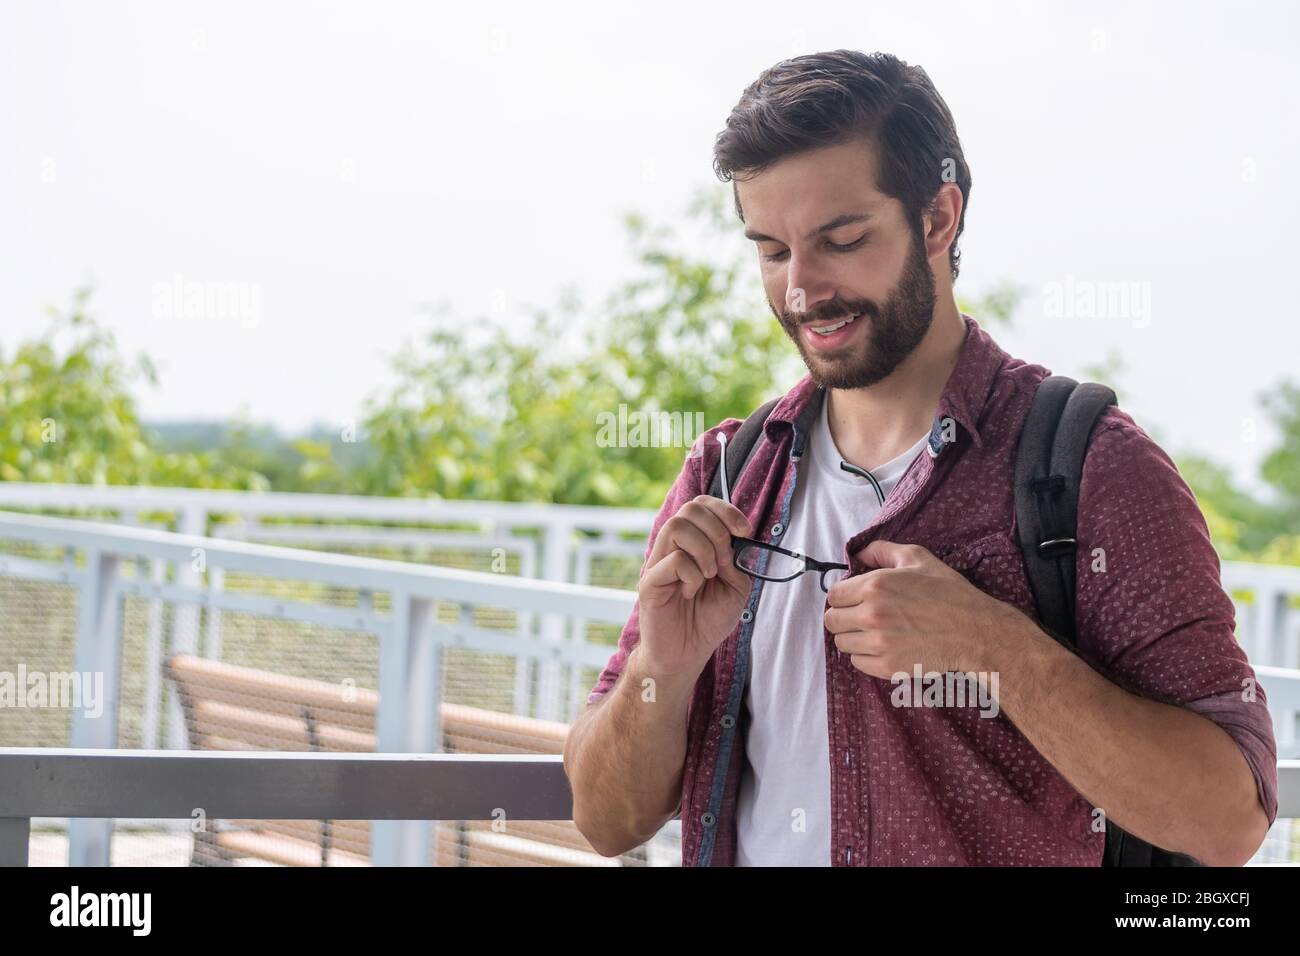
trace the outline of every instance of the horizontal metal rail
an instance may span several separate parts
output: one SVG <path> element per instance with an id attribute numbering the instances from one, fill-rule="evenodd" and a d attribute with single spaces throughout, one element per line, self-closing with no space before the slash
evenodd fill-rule
<path id="1" fill-rule="evenodd" d="M 631 591 L 416 564 L 369 557 L 275 546 L 79 520 L 0 511 L 0 536 L 60 548 L 72 547 L 132 558 L 145 558 L 189 564 L 200 553 L 208 566 L 233 571 L 378 591 L 399 590 L 415 598 L 451 600 L 528 611 L 566 615 L 579 612 L 586 618 L 614 623 L 626 622 L 636 597 Z"/>
<path id="2" fill-rule="evenodd" d="M 487 502 L 470 500 L 283 492 L 262 492 L 139 486 L 114 486 L 0 481 L 0 503 L 8 507 L 81 508 L 109 508 L 143 512 L 202 510 L 208 513 L 237 513 L 247 515 L 299 516 L 466 523 L 487 521 L 517 526 L 561 524 L 595 530 L 648 531 L 655 516 L 655 510 L 539 503 Z"/>
<path id="3" fill-rule="evenodd" d="M 472 820 L 553 820 L 572 819 L 572 795 L 560 755 L 356 754 L 141 751 L 25 748 L 1 748 L 0 765 L 0 865 L 26 865 L 32 817 L 151 819 L 190 819 L 200 810 L 206 819 Z M 1300 760 L 1279 763 L 1279 818 L 1300 818 Z"/>
<path id="4" fill-rule="evenodd" d="M 24 748 L 4 748 L 0 750 L 0 865 L 26 865 L 32 817 L 148 819 L 193 819 L 200 810 L 205 819 L 362 820 L 503 820 L 508 830 L 510 820 L 571 820 L 572 796 L 560 755 L 342 754 L 224 751 L 189 752 Z"/>

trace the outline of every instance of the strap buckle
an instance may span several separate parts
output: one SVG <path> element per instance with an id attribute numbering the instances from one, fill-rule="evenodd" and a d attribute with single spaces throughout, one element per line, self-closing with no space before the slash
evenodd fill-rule
<path id="1" fill-rule="evenodd" d="M 1046 559 L 1054 559 L 1071 554 L 1076 550 L 1077 540 L 1072 537 L 1063 537 L 1061 538 L 1051 538 L 1040 542 L 1037 546 L 1037 551 L 1040 556 Z"/>
<path id="2" fill-rule="evenodd" d="M 1036 549 L 1040 557 L 1050 560 L 1073 554 L 1077 545 L 1076 537 L 1064 535 L 1057 531 L 1057 523 L 1056 499 L 1065 489 L 1065 480 L 1063 475 L 1053 474 L 1031 480 L 1030 489 L 1038 500 L 1044 525 L 1042 529 L 1044 537 Z"/>

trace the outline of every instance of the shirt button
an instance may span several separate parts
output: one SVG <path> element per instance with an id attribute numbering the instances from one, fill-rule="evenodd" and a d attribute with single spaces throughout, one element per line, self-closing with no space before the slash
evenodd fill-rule
<path id="1" fill-rule="evenodd" d="M 773 537 L 777 537 L 782 533 L 783 529 L 783 524 L 778 523 L 773 526 L 772 531 Z"/>
<path id="2" fill-rule="evenodd" d="M 742 611 L 740 618 L 741 622 L 747 623 L 752 620 L 753 616 L 752 612 L 747 608 Z"/>
<path id="3" fill-rule="evenodd" d="M 712 827 L 716 820 L 714 814 L 710 812 L 705 812 L 700 819 L 701 824 L 706 827 Z"/>
<path id="4" fill-rule="evenodd" d="M 736 722 L 735 717 L 729 714 L 721 716 L 720 723 L 723 728 L 730 728 L 734 726 Z"/>

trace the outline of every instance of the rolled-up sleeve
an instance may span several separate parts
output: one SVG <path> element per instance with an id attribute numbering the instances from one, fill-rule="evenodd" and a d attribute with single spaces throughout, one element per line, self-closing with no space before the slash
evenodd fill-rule
<path id="1" fill-rule="evenodd" d="M 1259 798 L 1271 824 L 1277 818 L 1277 748 L 1265 694 L 1235 634 L 1235 606 L 1222 586 L 1220 562 L 1194 495 L 1167 454 L 1122 410 L 1109 408 L 1098 423 L 1085 460 L 1079 494 L 1076 615 L 1080 653 L 1112 681 L 1146 698 L 1186 707 L 1214 722 L 1236 742 L 1255 777 Z"/>
<path id="2" fill-rule="evenodd" d="M 645 572 L 648 560 L 658 535 L 664 524 L 679 511 L 682 506 L 708 490 L 705 478 L 711 481 L 720 456 L 716 435 L 725 431 L 730 439 L 742 423 L 737 419 L 729 418 L 698 436 L 688 453 L 682 468 L 665 498 L 652 524 L 639 577 Z M 613 686 L 622 672 L 628 657 L 640 640 L 638 599 L 621 633 L 617 649 L 610 658 L 588 697 L 588 705 L 593 704 Z"/>

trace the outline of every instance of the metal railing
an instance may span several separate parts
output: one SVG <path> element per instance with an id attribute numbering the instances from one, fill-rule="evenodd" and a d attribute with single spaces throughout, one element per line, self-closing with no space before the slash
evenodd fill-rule
<path id="1" fill-rule="evenodd" d="M 632 612 L 634 592 L 322 552 L 317 552 L 77 520 L 0 512 L 0 539 L 63 553 L 63 562 L 0 553 L 0 578 L 52 582 L 75 590 L 75 674 L 103 674 L 103 699 L 98 714 L 74 708 L 67 742 L 74 748 L 117 749 L 123 684 L 124 598 L 170 608 L 174 612 L 167 649 L 155 615 L 149 615 L 150 639 L 144 652 L 145 714 L 161 712 L 161 661 L 170 654 L 197 654 L 199 641 L 198 612 L 216 610 L 346 630 L 377 639 L 376 670 L 379 696 L 375 750 L 388 753 L 427 753 L 439 750 L 444 651 L 469 649 L 518 662 L 540 661 L 597 670 L 604 667 L 613 648 L 587 641 L 581 632 L 565 639 L 562 624 L 573 617 L 621 626 Z M 203 583 L 213 571 L 338 588 L 356 596 L 351 606 L 291 599 L 277 594 L 237 593 Z M 426 827 L 409 823 L 378 823 L 374 828 L 372 860 L 383 865 L 425 861 L 431 841 Z M 72 864 L 106 865 L 113 821 L 82 819 L 69 824 Z M 474 621 L 475 610 L 484 608 L 552 617 L 562 626 L 532 634 L 519 626 L 489 627 Z M 174 693 L 168 696 L 170 743 L 177 750 L 188 746 L 180 702 Z M 454 608 L 451 618 L 437 611 Z"/>
<path id="2" fill-rule="evenodd" d="M 348 495 L 12 482 L 0 482 L 0 508 L 55 510 L 68 516 L 90 513 L 98 520 L 114 520 L 126 525 L 143 524 L 145 515 L 167 515 L 162 528 L 186 534 L 285 544 L 343 552 L 377 551 L 421 563 L 444 564 L 447 553 L 473 547 L 517 564 L 516 575 L 555 581 L 633 588 L 639 557 L 629 569 L 625 557 L 642 554 L 655 511 L 642 509 Z M 572 719 L 576 713 L 563 711 L 563 703 L 578 698 L 580 689 L 572 676 L 566 689 L 558 662 L 543 659 L 536 666 L 538 716 L 554 720 Z M 563 622 L 551 614 L 537 622 L 545 640 L 562 641 Z M 220 641 L 222 620 L 219 608 L 207 617 L 206 632 L 209 640 Z M 207 583 L 220 590 L 225 574 L 218 567 Z M 179 570 L 181 581 L 193 585 L 198 578 L 183 566 Z M 518 708 L 527 692 L 522 675 L 516 689 Z M 602 561 L 603 574 L 596 573 L 592 558 Z M 443 525 L 470 530 L 444 530 Z"/>
<path id="3" fill-rule="evenodd" d="M 655 513 L 647 509 L 325 494 L 10 482 L 0 482 L 0 508 L 114 513 L 110 519 L 132 525 L 145 513 L 170 515 L 171 530 L 187 534 L 276 541 L 341 550 L 385 543 L 423 545 L 464 542 L 466 533 L 395 527 L 391 524 L 473 526 L 470 533 L 483 544 L 491 539 L 533 552 L 527 569 L 519 573 L 548 580 L 589 583 L 592 555 L 640 553 Z M 1300 568 L 1225 561 L 1222 571 L 1223 586 L 1245 596 L 1237 602 L 1240 640 L 1254 663 L 1287 668 L 1300 667 Z"/>
<path id="4" fill-rule="evenodd" d="M 50 744 L 187 748 L 184 723 L 175 695 L 167 695 L 162 665 L 168 654 L 191 653 L 222 661 L 237 653 L 240 620 L 276 621 L 304 652 L 332 656 L 318 632 L 372 637 L 380 707 L 377 749 L 393 753 L 430 750 L 438 732 L 429 692 L 446 673 L 444 654 L 465 651 L 515 660 L 513 693 L 494 708 L 554 720 L 571 720 L 613 648 L 608 643 L 631 612 L 634 592 L 583 585 L 611 574 L 595 571 L 597 561 L 623 561 L 622 587 L 631 587 L 653 516 L 650 510 L 356 496 L 12 483 L 0 482 L 0 505 L 78 511 L 112 511 L 95 522 L 0 511 L 0 587 L 9 582 L 60 590 L 56 599 L 76 610 L 66 627 L 76 635 L 70 665 L 107 674 L 111 720 L 93 723 L 75 715 L 68 735 L 47 740 Z M 1300 756 L 1300 568 L 1228 562 L 1222 577 L 1238 608 L 1238 635 L 1268 695 L 1281 760 Z M 511 556 L 510 576 L 300 548 L 353 550 L 371 546 L 485 550 Z M 107 858 L 107 823 L 72 824 L 73 862 L 104 862 Z M 398 863 L 400 831 L 376 827 L 375 862 Z M 130 717 L 139 734 L 125 745 L 117 723 L 127 678 L 135 681 Z M 142 514 L 170 513 L 186 534 L 135 527 Z M 261 593 L 248 579 L 295 581 L 311 594 Z M 515 618 L 508 627 L 485 625 L 476 608 L 506 608 Z M 48 552 L 41 556 L 4 553 L 5 540 Z M 148 632 L 131 653 L 124 648 L 128 627 Z M 321 592 L 333 588 L 351 595 L 342 602 Z M 587 639 L 603 627 L 603 643 Z M 274 540 L 293 548 L 254 543 Z"/>
<path id="5" fill-rule="evenodd" d="M 332 754 L 220 752 L 114 751 L 32 748 L 3 748 L 0 759 L 0 865 L 27 865 L 32 817 L 196 819 L 196 810 L 207 820 L 253 817 L 280 820 L 317 820 L 425 821 L 493 819 L 508 833 L 511 821 L 569 820 L 572 816 L 572 796 L 559 755 Z"/>
<path id="6" fill-rule="evenodd" d="M 26 865 L 31 819 L 37 816 L 194 818 L 197 808 L 208 817 L 260 817 L 277 819 L 396 820 L 500 819 L 507 833 L 511 821 L 566 820 L 572 817 L 572 796 L 560 756 L 491 756 L 424 754 L 177 753 L 8 748 L 0 751 L 0 865 Z M 1279 816 L 1300 817 L 1300 761 L 1279 762 Z"/>

